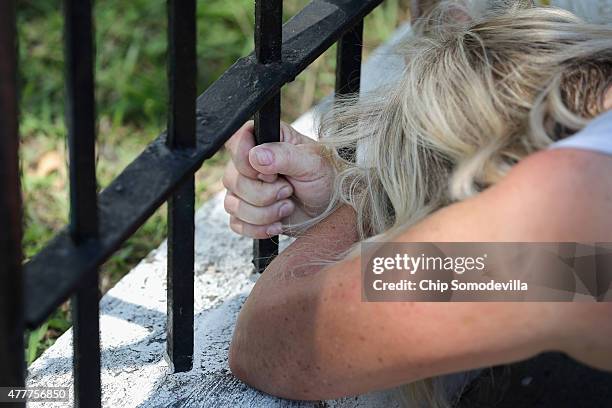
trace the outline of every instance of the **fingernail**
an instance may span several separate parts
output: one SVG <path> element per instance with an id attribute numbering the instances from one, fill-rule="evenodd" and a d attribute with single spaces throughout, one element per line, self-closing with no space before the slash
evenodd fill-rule
<path id="1" fill-rule="evenodd" d="M 279 209 L 279 215 L 282 219 L 283 218 L 287 216 L 292 212 L 292 208 L 291 204 L 287 203 L 284 203 Z"/>
<path id="2" fill-rule="evenodd" d="M 279 223 L 277 223 L 272 225 L 267 228 L 266 233 L 269 235 L 279 235 L 282 231 L 282 225 Z"/>
<path id="3" fill-rule="evenodd" d="M 272 164 L 274 157 L 273 158 L 273 153 L 269 149 L 263 148 L 259 148 L 255 150 L 255 155 L 257 160 L 260 165 L 262 165 L 266 166 Z"/>
<path id="4" fill-rule="evenodd" d="M 289 186 L 283 186 L 285 187 L 281 188 L 277 194 L 277 200 L 280 200 L 288 198 L 292 195 L 292 188 Z"/>

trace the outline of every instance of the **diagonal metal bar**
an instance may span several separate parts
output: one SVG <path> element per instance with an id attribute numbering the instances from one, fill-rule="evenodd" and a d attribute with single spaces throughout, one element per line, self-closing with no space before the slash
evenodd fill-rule
<path id="1" fill-rule="evenodd" d="M 194 308 L 194 248 L 195 182 L 193 174 L 180 184 L 168 201 L 167 284 L 167 317 L 166 356 L 172 372 L 184 372 L 192 369 L 194 332 L 193 320 Z M 171 150 L 190 149 L 196 146 L 196 120 L 195 111 L 197 66 L 196 61 L 196 0 L 169 0 L 167 5 L 168 9 L 168 38 L 169 54 L 168 65 L 169 105 L 167 145 Z"/>
<path id="2" fill-rule="evenodd" d="M 257 0 L 255 7 L 255 52 L 258 63 L 263 64 L 280 64 L 282 56 L 282 0 Z M 280 133 L 281 99 L 279 91 L 254 115 L 254 133 L 257 144 L 279 141 Z M 278 253 L 278 236 L 273 236 L 268 239 L 256 239 L 253 243 L 253 265 L 257 273 L 262 273 Z"/>
<path id="3" fill-rule="evenodd" d="M 25 316 L 26 324 L 31 327 L 39 323 L 64 300 L 84 276 L 91 273 L 113 253 L 169 196 L 178 186 L 195 172 L 205 160 L 214 155 L 234 132 L 272 97 L 286 83 L 291 81 L 341 36 L 344 31 L 351 27 L 378 5 L 383 0 L 314 0 L 283 26 L 283 56 L 281 64 L 259 65 L 253 54 L 240 59 L 198 98 L 196 114 L 197 146 L 193 149 L 170 150 L 167 146 L 165 132 L 152 142 L 98 197 L 99 217 L 99 240 L 76 247 L 65 231 L 60 232 L 43 250 L 26 264 L 24 270 L 25 284 L 28 297 L 38 301 L 26 304 Z"/>

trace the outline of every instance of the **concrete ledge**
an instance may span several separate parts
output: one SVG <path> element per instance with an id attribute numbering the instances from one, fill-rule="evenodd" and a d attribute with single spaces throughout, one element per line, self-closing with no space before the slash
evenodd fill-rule
<path id="1" fill-rule="evenodd" d="M 227 366 L 227 353 L 237 314 L 255 281 L 250 262 L 252 245 L 250 240 L 233 234 L 227 226 L 228 218 L 223 209 L 223 192 L 207 203 L 197 212 L 196 221 L 195 340 L 194 369 L 187 373 L 171 374 L 164 358 L 166 310 L 166 247 L 165 243 L 152 253 L 105 295 L 101 302 L 101 322 L 103 407 L 239 407 L 243 406 L 264 407 L 305 407 L 322 406 L 317 403 L 286 401 L 267 395 L 249 387 L 232 376 Z M 28 386 L 72 386 L 72 333 L 70 329 L 29 368 Z M 396 390 L 326 402 L 329 407 L 399 406 Z M 442 379 L 454 391 L 462 381 L 463 376 Z M 51 407 L 66 407 L 65 403 L 44 405 Z M 283 245 L 288 244 L 288 239 L 283 239 Z"/>
<path id="2" fill-rule="evenodd" d="M 196 217 L 195 341 L 194 370 L 181 374 L 169 374 L 167 364 L 163 357 L 165 348 L 166 300 L 166 243 L 162 244 L 103 297 L 100 306 L 101 311 L 102 375 L 104 406 L 167 406 L 182 400 L 185 406 L 195 392 L 207 389 L 214 392 L 217 384 L 231 378 L 227 366 L 227 350 L 236 314 L 254 282 L 251 272 L 250 257 L 250 240 L 239 237 L 228 230 L 222 203 L 222 195 L 220 194 L 199 210 Z M 34 385 L 72 386 L 72 332 L 68 331 L 30 367 L 28 383 Z M 228 381 L 227 390 L 232 391 L 232 384 L 238 381 Z M 197 397 L 198 407 L 203 399 Z"/>
<path id="3" fill-rule="evenodd" d="M 163 357 L 165 349 L 166 297 L 166 243 L 155 250 L 103 297 L 100 305 L 101 313 L 102 373 L 103 407 L 239 407 L 243 406 L 264 407 L 306 407 L 321 406 L 316 403 L 286 401 L 262 393 L 245 385 L 231 375 L 227 362 L 227 353 L 236 317 L 255 280 L 250 262 L 252 241 L 232 233 L 227 226 L 228 217 L 223 208 L 223 193 L 220 193 L 198 210 L 196 217 L 195 341 L 194 352 L 194 369 L 189 373 L 170 374 L 168 365 Z M 28 369 L 28 386 L 61 386 L 72 387 L 72 332 L 70 329 Z M 327 402 L 330 407 L 399 406 L 397 393 L 391 391 Z M 448 377 L 449 390 L 455 390 L 461 382 L 461 377 Z M 51 407 L 66 407 L 65 403 L 44 405 Z M 286 246 L 290 240 L 282 239 L 282 246 Z"/>

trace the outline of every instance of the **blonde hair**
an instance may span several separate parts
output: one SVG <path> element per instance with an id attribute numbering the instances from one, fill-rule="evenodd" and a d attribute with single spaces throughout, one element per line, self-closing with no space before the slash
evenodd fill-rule
<path id="1" fill-rule="evenodd" d="M 334 192 L 329 207 L 313 224 L 326 217 L 343 203 L 356 209 L 360 237 L 364 239 L 414 224 L 437 209 L 472 196 L 502 179 L 514 164 L 534 152 L 579 130 L 603 110 L 603 96 L 612 78 L 612 27 L 589 24 L 567 11 L 555 8 L 533 7 L 529 1 L 463 1 L 443 2 L 415 25 L 413 32 L 400 49 L 407 61 L 403 74 L 392 86 L 367 95 L 338 98 L 334 108 L 321 120 L 320 141 L 326 146 L 337 169 Z M 413 399 L 419 399 L 427 406 L 443 406 L 447 404 L 430 383 L 420 382 L 407 390 Z"/>
<path id="2" fill-rule="evenodd" d="M 321 143 L 327 146 L 338 171 L 333 195 L 329 207 L 314 223 L 324 218 L 342 204 L 348 204 L 357 210 L 359 231 L 362 239 L 387 232 L 394 228 L 412 225 L 437 209 L 472 196 L 498 181 L 521 159 L 580 129 L 603 110 L 603 96 L 612 78 L 612 27 L 586 23 L 566 10 L 530 6 L 528 1 L 444 1 L 414 26 L 413 35 L 405 39 L 400 50 L 407 60 L 403 74 L 393 85 L 359 97 L 355 95 L 337 98 L 335 105 L 322 119 L 319 133 Z"/>

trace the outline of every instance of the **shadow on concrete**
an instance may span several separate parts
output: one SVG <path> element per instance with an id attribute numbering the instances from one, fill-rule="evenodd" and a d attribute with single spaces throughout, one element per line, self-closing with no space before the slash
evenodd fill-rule
<path id="1" fill-rule="evenodd" d="M 599 408 L 612 407 L 612 373 L 594 369 L 579 363 L 562 353 L 545 353 L 534 358 L 518 363 L 494 367 L 483 371 L 480 377 L 473 381 L 461 398 L 458 408 L 521 408 L 525 407 L 534 408 Z"/>

